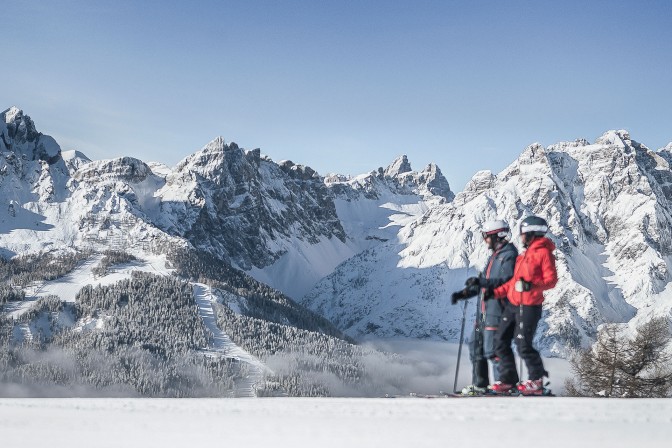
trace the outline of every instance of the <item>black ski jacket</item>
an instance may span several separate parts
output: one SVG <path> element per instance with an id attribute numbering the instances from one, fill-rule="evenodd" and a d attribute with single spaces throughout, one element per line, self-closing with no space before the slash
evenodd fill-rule
<path id="1" fill-rule="evenodd" d="M 488 261 L 484 270 L 481 285 L 485 291 L 490 291 L 506 282 L 513 276 L 515 264 L 518 252 L 515 246 L 510 242 L 493 252 Z M 486 329 L 495 330 L 499 325 L 503 310 L 503 304 L 502 300 L 492 299 L 481 301 L 477 316 L 478 322 L 484 324 Z"/>

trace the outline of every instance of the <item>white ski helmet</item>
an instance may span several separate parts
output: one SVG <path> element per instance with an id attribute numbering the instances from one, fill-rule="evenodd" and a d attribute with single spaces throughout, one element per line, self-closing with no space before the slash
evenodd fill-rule
<path id="1" fill-rule="evenodd" d="M 489 236 L 495 235 L 499 238 L 505 240 L 510 240 L 510 229 L 508 224 L 503 220 L 492 220 L 486 222 L 482 225 L 481 232 L 484 239 Z"/>

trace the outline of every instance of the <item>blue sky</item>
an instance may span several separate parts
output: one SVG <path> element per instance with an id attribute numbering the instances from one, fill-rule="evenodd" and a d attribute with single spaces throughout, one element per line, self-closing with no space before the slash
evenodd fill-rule
<path id="1" fill-rule="evenodd" d="M 407 154 L 415 170 L 435 161 L 457 192 L 478 169 L 502 170 L 530 143 L 550 144 L 582 137 L 592 141 L 609 129 L 628 129 L 633 139 L 657 150 L 672 140 L 672 1 L 448 1 L 206 1 L 23 1 L 1 2 L 3 43 L 0 76 L 0 110 L 15 104 L 33 118 L 39 131 L 54 136 L 64 149 L 79 149 L 95 160 L 126 155 L 173 165 L 219 135 L 248 149 L 258 148 L 276 161 L 287 159 L 310 166 L 320 173 L 360 174 L 388 164 L 398 155 Z"/>

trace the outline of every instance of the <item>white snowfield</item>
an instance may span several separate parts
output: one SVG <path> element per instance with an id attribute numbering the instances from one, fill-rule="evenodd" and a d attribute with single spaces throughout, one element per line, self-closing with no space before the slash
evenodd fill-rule
<path id="1" fill-rule="evenodd" d="M 103 448 L 213 446 L 344 448 L 349 447 L 482 447 L 493 446 L 561 448 L 632 447 L 642 448 L 669 447 L 672 436 L 672 399 L 633 399 L 519 398 L 481 398 L 319 399 L 277 398 L 259 399 L 0 399 L 0 431 L 3 447 Z"/>

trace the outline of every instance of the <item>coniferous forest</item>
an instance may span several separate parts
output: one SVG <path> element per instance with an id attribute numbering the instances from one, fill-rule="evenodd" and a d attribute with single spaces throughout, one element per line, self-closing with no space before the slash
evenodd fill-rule
<path id="1" fill-rule="evenodd" d="M 73 302 L 64 302 L 57 296 L 42 297 L 16 318 L 0 317 L 0 395 L 35 396 L 71 396 L 232 397 L 251 380 L 253 367 L 235 358 L 214 355 L 208 351 L 211 336 L 199 315 L 191 281 L 207 284 L 217 299 L 213 304 L 217 325 L 236 344 L 268 366 L 253 388 L 257 396 L 303 396 L 362 395 L 384 393 L 377 385 L 380 366 L 391 356 L 357 346 L 326 320 L 281 294 L 205 253 L 184 249 L 172 250 L 168 259 L 175 272 L 171 277 L 133 271 L 131 278 L 106 286 L 83 286 Z M 68 255 L 19 258 L 0 261 L 0 274 L 4 282 L 0 291 L 2 303 L 23 301 L 26 295 L 21 288 L 32 282 L 51 280 L 71 271 L 90 254 L 75 253 Z M 100 264 L 94 268 L 97 276 L 103 276 L 117 264 L 133 261 L 135 257 L 119 252 L 105 253 Z"/>
<path id="2" fill-rule="evenodd" d="M 78 295 L 74 307 L 53 297 L 41 299 L 16 322 L 3 318 L 2 325 L 0 362 L 2 381 L 8 387 L 30 391 L 38 395 L 69 395 L 72 390 L 94 395 L 111 395 L 168 397 L 205 396 L 231 396 L 236 381 L 246 374 L 245 366 L 231 359 L 210 357 L 198 352 L 208 343 L 205 330 L 195 308 L 190 285 L 179 279 L 135 272 L 132 278 L 107 287 L 84 287 Z M 13 336 L 24 324 L 34 327 L 32 340 L 16 344 L 12 343 Z"/>

